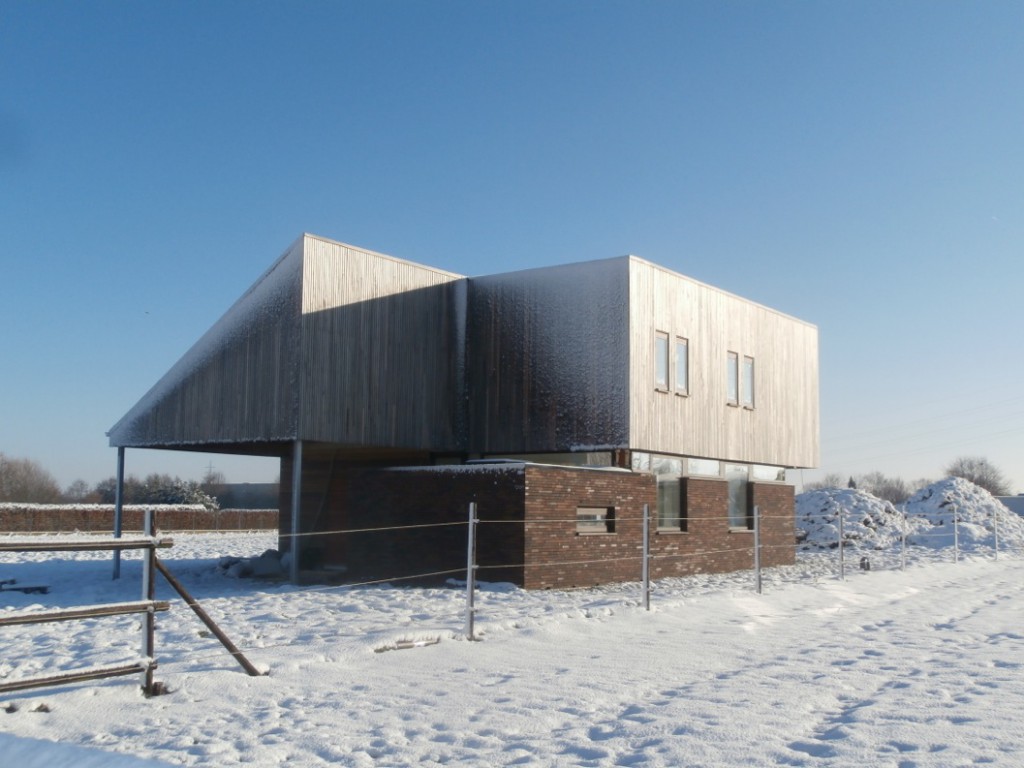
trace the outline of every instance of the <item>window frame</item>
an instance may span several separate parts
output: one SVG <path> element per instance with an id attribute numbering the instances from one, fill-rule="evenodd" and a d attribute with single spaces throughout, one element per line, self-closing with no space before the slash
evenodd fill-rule
<path id="1" fill-rule="evenodd" d="M 685 479 L 679 476 L 670 476 L 666 475 L 656 477 L 657 497 L 655 529 L 657 533 L 686 533 L 688 529 L 688 521 L 687 508 L 685 496 L 686 490 Z M 674 516 L 665 514 L 667 510 L 663 509 L 663 502 L 664 498 L 663 487 L 675 486 L 674 494 L 676 507 Z"/>
<path id="2" fill-rule="evenodd" d="M 754 356 L 744 355 L 743 357 L 740 376 L 740 400 L 742 407 L 748 410 L 753 410 L 755 407 L 755 394 L 756 390 L 755 379 L 756 372 Z"/>
<path id="3" fill-rule="evenodd" d="M 674 390 L 677 395 L 684 396 L 689 396 L 689 342 L 688 338 L 680 336 L 675 336 L 675 386 Z"/>
<path id="4" fill-rule="evenodd" d="M 575 534 L 585 536 L 615 534 L 615 506 L 578 505 L 576 509 L 576 523 Z"/>
<path id="5" fill-rule="evenodd" d="M 741 464 L 723 463 L 723 477 L 728 484 L 728 497 L 727 520 L 730 532 L 747 532 L 753 530 L 753 520 L 751 499 L 750 474 L 749 465 Z M 738 482 L 739 490 L 734 490 L 734 477 Z M 730 470 L 741 470 L 742 472 L 732 472 L 730 478 Z M 738 498 L 741 492 L 743 498 Z"/>
<path id="6" fill-rule="evenodd" d="M 664 331 L 656 330 L 654 344 L 654 389 L 659 392 L 670 392 L 671 374 L 670 376 L 671 359 L 670 334 Z M 662 365 L 664 371 L 662 378 L 661 374 Z M 661 351 L 662 342 L 664 347 Z"/>
<path id="7" fill-rule="evenodd" d="M 726 381 L 726 401 L 727 405 L 737 407 L 739 404 L 739 356 L 737 352 L 731 351 L 727 351 L 727 358 Z"/>

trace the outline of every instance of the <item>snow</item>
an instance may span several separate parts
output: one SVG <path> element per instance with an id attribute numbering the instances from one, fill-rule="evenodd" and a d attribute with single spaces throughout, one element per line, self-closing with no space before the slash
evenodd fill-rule
<path id="1" fill-rule="evenodd" d="M 682 765 L 899 766 L 1018 765 L 1024 762 L 1024 629 L 1024 555 L 1010 529 L 998 560 L 982 535 L 966 535 L 959 563 L 932 538 L 908 547 L 908 567 L 851 571 L 838 580 L 835 549 L 801 550 L 797 565 L 765 571 L 763 595 L 755 594 L 751 572 L 666 580 L 657 584 L 650 612 L 643 611 L 639 584 L 624 584 L 584 590 L 529 592 L 504 584 L 484 584 L 476 597 L 478 643 L 464 639 L 465 596 L 462 584 L 432 589 L 392 587 L 324 588 L 230 579 L 216 565 L 222 555 L 253 556 L 275 544 L 273 533 L 180 535 L 160 557 L 266 676 L 249 678 L 162 581 L 156 597 L 172 601 L 172 611 L 157 615 L 157 677 L 171 693 L 145 700 L 132 677 L 0 696 L 0 751 L 5 765 L 36 766 L 384 766 L 409 765 L 678 766 Z M 52 625 L 4 627 L 0 680 L 138 658 L 139 617 L 118 617 Z M 140 596 L 140 554 L 124 553 L 121 581 L 112 581 L 109 553 L 0 554 L 0 577 L 51 585 L 48 595 L 1 594 L 0 613 L 132 600 Z M 841 507 L 859 552 L 892 545 L 890 509 L 855 491 L 826 497 Z M 907 511 L 922 531 L 941 528 L 953 492 L 965 525 L 984 527 L 985 498 L 948 484 L 912 502 Z M 798 510 L 807 525 L 811 500 L 802 497 Z"/>
<path id="2" fill-rule="evenodd" d="M 800 494 L 796 501 L 797 528 L 807 536 L 801 547 L 805 550 L 837 548 L 839 535 L 839 518 L 841 513 L 845 546 L 858 552 L 888 550 L 898 547 L 904 529 L 909 544 L 938 548 L 952 547 L 956 536 L 958 549 L 972 551 L 980 547 L 994 548 L 996 532 L 1001 546 L 1024 548 L 1024 518 L 1014 514 L 987 491 L 961 478 L 947 478 L 921 489 L 899 509 L 889 502 L 857 489 L 823 489 Z M 957 520 L 954 534 L 954 510 Z"/>

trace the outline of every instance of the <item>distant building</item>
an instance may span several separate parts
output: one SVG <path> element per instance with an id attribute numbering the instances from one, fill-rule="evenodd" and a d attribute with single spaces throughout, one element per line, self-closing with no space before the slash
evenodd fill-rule
<path id="1" fill-rule="evenodd" d="M 1024 495 L 1018 495 L 1014 496 L 996 496 L 995 498 L 1006 506 L 1011 511 L 1023 517 L 1024 517 Z"/>
<path id="2" fill-rule="evenodd" d="M 388 568 L 412 574 L 465 562 L 465 530 L 453 527 L 441 538 L 427 530 L 291 537 L 300 534 L 462 520 L 469 501 L 478 501 L 480 519 L 507 522 L 481 527 L 481 579 L 490 567 L 529 587 L 567 586 L 640 578 L 639 540 L 644 502 L 652 508 L 654 576 L 749 567 L 752 556 L 751 512 L 758 504 L 767 538 L 766 562 L 793 562 L 793 491 L 784 470 L 818 463 L 818 336 L 816 327 L 631 256 L 470 278 L 304 234 L 108 434 L 113 447 L 209 451 L 274 456 L 281 460 L 281 545 L 299 550 L 294 571 L 344 566 L 350 578 L 389 577 Z M 508 459 L 504 464 L 468 463 Z"/>
<path id="3" fill-rule="evenodd" d="M 263 510 L 278 509 L 280 490 L 278 483 L 227 483 L 211 487 L 212 495 L 217 499 L 220 509 L 257 510 Z"/>

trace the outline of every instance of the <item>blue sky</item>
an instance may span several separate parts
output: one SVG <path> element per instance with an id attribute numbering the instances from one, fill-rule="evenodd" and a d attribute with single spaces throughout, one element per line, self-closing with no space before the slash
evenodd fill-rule
<path id="1" fill-rule="evenodd" d="M 1024 366 L 1020 298 L 1024 275 L 1024 4 L 1017 2 L 288 2 L 7 2 L 0 14 L 0 452 L 39 461 L 63 484 L 113 475 L 116 453 L 106 442 L 107 431 L 300 233 L 305 231 L 469 275 L 632 253 L 819 325 L 821 348 L 822 470 L 802 473 L 807 481 L 826 471 L 936 478 L 957 455 L 986 455 L 1024 492 Z M 211 461 L 233 481 L 274 479 L 277 465 L 216 456 L 128 451 L 127 471 L 199 477 Z"/>

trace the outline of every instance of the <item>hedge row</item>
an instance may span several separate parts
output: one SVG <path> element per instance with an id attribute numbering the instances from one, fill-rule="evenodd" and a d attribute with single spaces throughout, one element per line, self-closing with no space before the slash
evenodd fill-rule
<path id="1" fill-rule="evenodd" d="M 275 530 L 278 526 L 278 510 L 251 510 L 239 509 L 209 510 L 201 505 L 124 505 L 122 527 L 125 533 L 142 532 L 145 510 L 153 509 L 157 529 L 165 531 Z M 6 504 L 0 504 L 0 533 L 46 533 L 89 532 L 112 533 L 114 525 L 114 505 L 90 504 Z"/>

